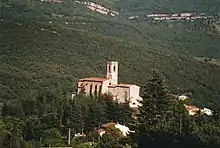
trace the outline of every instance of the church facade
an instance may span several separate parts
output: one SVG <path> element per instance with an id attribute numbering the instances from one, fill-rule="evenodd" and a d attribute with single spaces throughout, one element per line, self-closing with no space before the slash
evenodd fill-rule
<path id="1" fill-rule="evenodd" d="M 132 84 L 119 84 L 118 81 L 118 62 L 114 61 L 109 61 L 111 62 L 107 62 L 106 69 L 106 76 L 105 78 L 95 77 L 91 77 L 79 79 L 78 83 L 77 84 L 77 93 L 78 93 L 83 90 L 87 94 L 101 93 L 102 94 L 108 94 L 112 95 L 114 100 L 116 100 L 117 99 L 119 103 L 123 103 L 127 100 L 129 100 L 130 103 L 129 104 L 131 108 L 136 108 L 141 105 L 139 102 L 142 99 L 139 94 L 140 92 L 140 87 L 136 85 Z"/>

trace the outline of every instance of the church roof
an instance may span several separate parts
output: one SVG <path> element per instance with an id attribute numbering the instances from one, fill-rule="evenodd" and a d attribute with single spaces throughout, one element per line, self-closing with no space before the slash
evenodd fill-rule
<path id="1" fill-rule="evenodd" d="M 108 80 L 107 78 L 91 77 L 87 78 L 85 78 L 78 80 L 81 81 L 89 81 L 102 82 Z"/>
<path id="2" fill-rule="evenodd" d="M 109 87 L 130 87 L 135 85 L 133 84 L 111 84 L 113 85 L 109 85 Z"/>

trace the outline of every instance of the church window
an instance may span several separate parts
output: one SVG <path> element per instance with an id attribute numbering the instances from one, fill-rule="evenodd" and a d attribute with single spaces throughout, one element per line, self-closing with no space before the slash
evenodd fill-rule
<path id="1" fill-rule="evenodd" d="M 102 89 L 102 85 L 99 86 L 99 91 L 103 90 Z"/>
<path id="2" fill-rule="evenodd" d="M 109 73 L 111 70 L 111 66 L 109 64 Z"/>
<path id="3" fill-rule="evenodd" d="M 96 84 L 95 86 L 95 90 L 97 93 L 98 90 L 98 86 Z"/>
<path id="4" fill-rule="evenodd" d="M 90 86 L 90 93 L 92 93 L 92 83 Z"/>
<path id="5" fill-rule="evenodd" d="M 102 92 L 102 85 L 100 85 L 99 88 L 98 95 L 100 96 Z"/>
<path id="6" fill-rule="evenodd" d="M 116 66 L 113 67 L 114 73 L 116 70 Z"/>

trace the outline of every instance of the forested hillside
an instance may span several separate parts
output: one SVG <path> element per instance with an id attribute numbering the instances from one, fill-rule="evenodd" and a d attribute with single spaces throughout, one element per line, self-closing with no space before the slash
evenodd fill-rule
<path id="1" fill-rule="evenodd" d="M 69 30 L 54 26 L 53 27 L 35 22 L 25 22 L 18 24 L 9 21 L 2 23 L 2 28 L 4 27 L 1 38 L 5 42 L 1 42 L 1 63 L 2 61 L 1 80 L 2 84 L 1 93 L 3 99 L 13 99 L 17 98 L 30 97 L 32 91 L 38 91 L 45 88 L 55 92 L 58 90 L 67 95 L 75 91 L 75 85 L 78 78 L 89 76 L 105 76 L 105 62 L 108 60 L 118 60 L 120 64 L 120 69 L 119 77 L 121 82 L 128 83 L 134 83 L 143 86 L 149 75 L 150 69 L 159 69 L 166 77 L 169 84 L 173 89 L 175 93 L 179 93 L 192 92 L 194 99 L 202 101 L 201 104 L 210 105 L 215 102 L 219 102 L 218 95 L 220 78 L 218 74 L 220 70 L 219 66 L 207 63 L 197 61 L 191 57 L 158 51 L 154 49 L 147 48 L 131 42 L 122 41 L 96 34 L 74 30 Z"/>
<path id="2" fill-rule="evenodd" d="M 117 3 L 116 1 L 115 5 L 117 5 L 124 9 L 127 12 L 131 12 L 134 14 L 156 13 L 171 13 L 190 12 L 197 12 L 214 13 L 218 13 L 220 9 L 220 1 L 218 0 L 183 0 L 185 1 L 179 0 L 174 0 L 176 1 L 168 0 L 121 0 Z"/>
<path id="3" fill-rule="evenodd" d="M 64 141 L 62 136 L 67 136 L 67 129 L 71 128 L 81 133 L 82 126 L 87 128 L 85 132 L 89 133 L 91 129 L 98 126 L 104 122 L 118 121 L 129 124 L 119 117 L 112 118 L 112 116 L 124 113 L 125 117 L 129 118 L 131 113 L 124 110 L 127 106 L 119 106 L 111 102 L 95 102 L 98 100 L 87 101 L 92 98 L 78 95 L 79 102 L 68 102 L 76 88 L 76 83 L 79 78 L 93 76 L 105 76 L 106 61 L 111 60 L 119 61 L 119 81 L 123 83 L 133 83 L 141 86 L 141 96 L 148 100 L 150 92 L 146 93 L 146 88 L 149 84 L 150 73 L 153 69 L 157 69 L 164 79 L 169 89 L 162 98 L 167 98 L 166 94 L 190 94 L 190 99 L 188 103 L 218 111 L 220 107 L 220 67 L 219 63 L 220 51 L 219 19 L 212 22 L 206 20 L 186 21 L 172 21 L 151 22 L 144 20 L 127 20 L 128 16 L 143 15 L 150 13 L 180 13 L 186 11 L 203 12 L 209 14 L 219 14 L 219 0 L 207 1 L 163 1 L 157 0 L 153 1 L 131 0 L 109 1 L 99 0 L 93 1 L 119 12 L 115 17 L 98 13 L 89 9 L 84 5 L 72 0 L 67 0 L 60 3 L 46 2 L 27 0 L 4 0 L 0 1 L 1 8 L 0 31 L 0 104 L 3 104 L 3 117 L 0 121 L 0 130 L 4 131 L 4 135 L 0 135 L 0 147 L 2 137 L 11 140 L 6 140 L 5 146 L 13 145 L 13 142 L 17 142 L 23 138 L 28 143 L 36 143 L 45 146 L 51 143 L 65 145 L 67 137 Z M 213 147 L 218 147 L 219 122 L 217 112 L 214 117 L 208 118 L 200 115 L 195 118 L 184 116 L 187 127 L 185 133 L 178 135 L 178 128 L 179 117 L 177 113 L 185 113 L 185 111 L 171 110 L 173 118 L 167 119 L 167 115 L 154 108 L 154 113 L 146 115 L 147 109 L 146 104 L 142 110 L 143 119 L 139 117 L 138 121 L 131 121 L 139 133 L 134 137 L 130 139 L 130 143 L 139 143 L 139 147 L 143 141 L 138 141 L 146 136 L 150 139 L 149 135 L 140 132 L 141 128 L 147 133 L 152 132 L 156 138 L 172 133 L 181 143 L 188 142 L 194 138 L 198 140 L 198 147 L 204 144 L 206 148 L 214 140 Z M 157 126 L 152 125 L 149 131 L 138 123 L 150 118 Z M 89 109 L 95 112 L 103 112 L 106 118 L 99 118 L 99 114 L 90 119 Z M 108 105 L 117 111 L 109 118 L 108 114 Z M 163 110 L 178 108 L 178 102 L 174 106 L 167 105 Z M 162 124 L 152 117 L 160 113 Z M 77 116 L 74 112 L 82 115 L 80 119 L 81 123 L 75 120 Z M 102 96 L 98 99 L 109 99 L 109 96 Z M 97 147 L 102 147 L 109 137 L 103 143 L 99 143 Z M 90 120 L 98 118 L 94 123 L 90 124 Z M 165 135 L 157 135 L 161 129 Z M 18 139 L 13 140 L 17 133 Z M 145 126 L 151 125 L 150 121 Z M 152 102 L 154 106 L 158 102 Z M 189 135 L 190 139 L 184 139 Z M 85 127 L 83 121 L 88 125 Z M 171 126 L 175 127 L 173 132 Z M 69 119 L 72 125 L 68 124 Z M 207 131 L 209 136 L 205 135 Z M 91 141 L 91 137 L 87 141 Z"/>
<path id="4" fill-rule="evenodd" d="M 74 91 L 77 79 L 84 76 L 100 76 L 105 74 L 105 64 L 106 60 L 118 60 L 120 64 L 120 82 L 136 83 L 143 86 L 149 75 L 149 71 L 154 68 L 159 69 L 166 77 L 169 84 L 175 93 L 179 93 L 192 92 L 194 100 L 200 105 L 211 105 L 219 101 L 219 89 L 220 81 L 218 76 L 219 70 L 219 66 L 199 61 L 195 57 L 213 57 L 218 58 L 220 54 L 219 46 L 219 35 L 210 36 L 203 28 L 207 27 L 189 23 L 183 24 L 175 24 L 163 23 L 155 24 L 138 22 L 134 24 L 122 18 L 118 17 L 113 18 L 92 12 L 80 4 L 75 3 L 75 1 L 68 1 L 59 4 L 20 0 L 15 2 L 7 1 L 3 3 L 3 19 L 1 22 L 1 47 L 2 83 L 1 95 L 3 99 L 19 98 L 33 89 L 37 90 L 42 87 L 46 87 L 52 90 L 60 89 L 67 95 Z M 13 78 L 17 81 L 8 81 Z M 28 88 L 27 90 L 22 88 Z"/>

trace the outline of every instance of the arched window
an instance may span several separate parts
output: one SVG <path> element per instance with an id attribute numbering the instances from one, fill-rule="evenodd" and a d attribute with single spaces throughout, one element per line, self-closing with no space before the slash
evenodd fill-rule
<path id="1" fill-rule="evenodd" d="M 116 66 L 114 66 L 113 69 L 114 73 L 116 70 Z"/>
<path id="2" fill-rule="evenodd" d="M 111 72 L 111 65 L 109 65 L 109 66 L 108 69 L 109 67 L 109 72 Z"/>
<path id="3" fill-rule="evenodd" d="M 102 85 L 100 85 L 99 88 L 99 92 L 103 91 L 102 90 Z"/>
<path id="4" fill-rule="evenodd" d="M 90 93 L 92 93 L 92 83 L 90 86 Z"/>
<path id="5" fill-rule="evenodd" d="M 98 87 L 96 83 L 95 88 L 95 92 L 99 91 L 98 90 Z"/>

